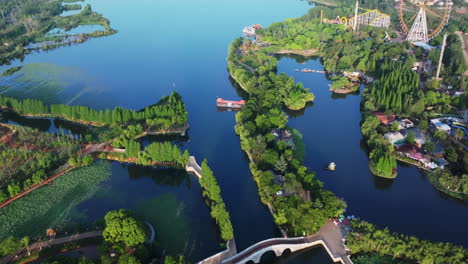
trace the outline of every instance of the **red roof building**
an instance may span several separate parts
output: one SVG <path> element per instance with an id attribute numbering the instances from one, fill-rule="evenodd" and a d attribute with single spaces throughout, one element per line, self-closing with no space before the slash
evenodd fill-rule
<path id="1" fill-rule="evenodd" d="M 395 114 L 388 115 L 384 113 L 380 112 L 376 112 L 372 114 L 375 116 L 379 119 L 379 120 L 381 124 L 387 125 L 391 122 L 397 119 Z"/>

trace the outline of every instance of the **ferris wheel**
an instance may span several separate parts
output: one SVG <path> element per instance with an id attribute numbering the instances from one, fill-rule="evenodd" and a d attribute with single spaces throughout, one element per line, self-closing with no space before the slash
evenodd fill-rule
<path id="1" fill-rule="evenodd" d="M 447 23 L 449 19 L 452 2 L 451 0 L 432 0 L 428 1 L 422 0 L 400 0 L 399 11 L 399 17 L 402 30 L 407 36 L 407 40 L 413 42 L 422 42 L 426 43 L 439 34 Z M 428 17 L 430 18 L 428 23 Z M 411 27 L 407 26 L 411 24 Z"/>

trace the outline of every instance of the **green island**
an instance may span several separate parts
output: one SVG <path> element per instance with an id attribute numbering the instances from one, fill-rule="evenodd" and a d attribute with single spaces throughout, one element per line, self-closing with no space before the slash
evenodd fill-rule
<path id="1" fill-rule="evenodd" d="M 115 34 L 117 31 L 110 26 L 110 21 L 92 10 L 90 5 L 88 4 L 82 8 L 80 4 L 67 4 L 71 1 L 53 0 L 41 0 L 32 2 L 25 0 L 6 0 L 0 2 L 0 64 L 8 63 L 17 58 L 22 58 L 33 50 L 47 50 L 74 43 L 81 43 L 90 38 L 105 36 Z M 100 25 L 105 29 L 93 32 L 72 35 L 65 32 L 82 25 Z M 78 14 L 66 16 L 61 16 L 61 13 L 70 10 L 82 10 Z M 49 30 L 60 29 L 65 31 L 64 34 L 54 35 L 49 34 Z"/>
<path id="2" fill-rule="evenodd" d="M 283 237 L 261 241 L 256 244 L 260 252 L 262 244 L 274 245 L 280 240 L 289 245 L 310 244 L 319 240 L 333 260 L 339 255 L 342 263 L 353 262 L 357 264 L 468 263 L 468 250 L 454 244 L 422 240 L 414 236 L 396 233 L 351 216 L 345 220 L 346 202 L 325 188 L 314 172 L 305 166 L 305 146 L 301 132 L 288 126 L 289 114 L 305 109 L 315 101 L 315 96 L 302 84 L 278 70 L 278 62 L 282 56 L 320 57 L 325 71 L 303 71 L 323 73 L 331 80 L 330 91 L 337 94 L 362 93 L 360 128 L 369 159 L 369 171 L 387 181 L 398 177 L 397 163 L 401 162 L 421 169 L 435 188 L 458 199 L 468 200 L 466 109 L 468 104 L 467 82 L 461 42 L 455 31 L 468 31 L 462 20 L 450 22 L 444 31 L 448 38 L 443 40 L 441 34 L 428 42 L 435 47 L 446 41 L 446 55 L 442 57 L 438 48 L 426 49 L 401 39 L 395 30 L 362 25 L 355 31 L 339 22 L 325 23 L 323 17 L 352 17 L 354 0 L 320 0 L 312 1 L 327 7 L 312 8 L 305 16 L 274 23 L 265 28 L 257 28 L 253 38 L 236 38 L 228 48 L 227 65 L 230 76 L 246 93 L 244 102 L 235 116 L 235 133 L 239 136 L 241 148 L 248 157 L 250 171 L 257 186 L 260 200 L 269 210 Z M 7 263 L 109 263 L 128 264 L 149 263 L 184 264 L 188 262 L 182 254 L 170 256 L 154 239 L 158 235 L 172 236 L 169 231 L 158 233 L 158 227 L 150 225 L 148 218 L 164 211 L 159 199 L 146 201 L 155 208 L 145 216 L 126 209 L 111 210 L 102 218 L 84 226 L 70 221 L 76 206 L 99 192 L 99 185 L 109 177 L 111 162 L 141 165 L 147 168 L 184 170 L 195 175 L 201 187 L 201 196 L 208 209 L 217 233 L 217 240 L 225 250 L 206 259 L 207 263 L 235 263 L 249 253 L 236 253 L 233 227 L 218 181 L 205 158 L 200 167 L 188 150 L 162 136 L 186 137 L 188 128 L 188 112 L 181 96 L 175 92 L 140 110 L 120 108 L 98 110 L 79 105 L 48 104 L 36 99 L 19 99 L 0 95 L 0 113 L 27 119 L 46 119 L 57 120 L 85 128 L 85 134 L 46 133 L 23 125 L 0 123 L 0 245 L 0 261 Z M 39 0 L 34 3 L 26 0 L 2 0 L 0 4 L 0 64 L 5 64 L 36 49 L 46 50 L 116 33 L 106 18 L 74 0 Z M 70 30 L 83 25 L 101 25 L 105 30 L 69 36 L 48 34 L 54 29 Z M 369 0 L 364 2 L 364 8 L 376 8 L 389 12 L 392 21 L 398 21 L 398 13 L 388 8 L 390 1 Z M 80 252 L 87 247 L 95 247 L 99 256 L 95 258 L 73 257 L 65 253 Z M 433 70 L 424 70 L 435 65 L 440 56 L 443 66 L 440 78 Z M 6 70 L 0 77 L 7 77 L 22 69 L 18 66 Z M 149 135 L 159 139 L 146 144 L 141 140 Z M 339 232 L 337 237 L 329 239 L 326 229 Z M 63 11 L 80 11 L 77 15 L 61 16 Z M 177 215 L 182 208 L 171 208 Z M 429 17 L 428 24 L 437 23 Z M 174 197 L 171 206 L 177 205 Z"/>
<path id="3" fill-rule="evenodd" d="M 28 127 L 17 125 L 0 124 L 1 135 L 0 144 L 2 166 L 0 173 L 0 208 L 2 208 L 2 220 L 0 236 L 0 257 L 13 257 L 12 253 L 21 252 L 21 257 L 14 258 L 16 262 L 45 258 L 52 263 L 70 263 L 75 260 L 61 256 L 54 257 L 58 252 L 72 250 L 88 244 L 95 245 L 101 244 L 105 250 L 101 259 L 102 263 L 144 263 L 155 256 L 149 253 L 153 245 L 145 239 L 149 230 L 140 220 L 134 220 L 131 212 L 124 210 L 109 212 L 105 218 L 106 227 L 103 232 L 93 233 L 91 241 L 85 238 L 61 245 L 56 245 L 53 249 L 43 250 L 37 247 L 32 255 L 28 246 L 40 245 L 40 241 L 32 244 L 30 237 L 39 236 L 45 229 L 54 231 L 53 238 L 57 229 L 62 233 L 67 232 L 80 231 L 79 227 L 70 222 L 68 217 L 77 204 L 97 193 L 99 183 L 109 177 L 109 160 L 155 167 L 182 169 L 193 172 L 198 178 L 203 191 L 203 196 L 214 222 L 218 225 L 223 245 L 234 238 L 232 225 L 217 180 L 205 159 L 200 168 L 187 149 L 182 151 L 177 145 L 173 145 L 170 141 L 154 142 L 143 148 L 137 140 L 148 135 L 163 135 L 174 134 L 185 137 L 188 126 L 188 113 L 180 95 L 174 92 L 169 96 L 165 96 L 157 103 L 137 111 L 120 108 L 101 110 L 97 111 L 83 106 L 47 105 L 40 101 L 32 99 L 18 100 L 13 98 L 0 96 L 0 111 L 29 118 L 57 118 L 85 126 L 89 133 L 78 138 L 71 135 L 45 133 Z M 175 258 L 167 256 L 166 263 L 186 263 L 183 257 Z M 84 258 L 75 263 L 95 263 L 88 259 Z M 118 252 L 117 257 L 107 257 L 113 252 Z M 102 226 L 97 222 L 94 227 L 101 230 Z M 40 200 L 41 207 L 34 205 Z M 58 215 L 63 218 L 49 218 Z M 54 186 L 47 185 L 53 181 Z M 38 218 L 44 212 L 49 212 Z M 104 241 L 100 238 L 103 233 Z M 120 228 L 125 229 L 107 231 Z"/>
<path id="4" fill-rule="evenodd" d="M 313 55 L 320 56 L 327 73 L 334 75 L 332 88 L 339 89 L 349 85 L 348 79 L 343 77 L 343 73 L 358 71 L 377 79 L 363 90 L 362 113 L 362 133 L 370 153 L 369 169 L 378 177 L 393 178 L 397 177 L 397 157 L 404 155 L 383 134 L 389 131 L 400 131 L 402 124 L 399 120 L 419 120 L 418 128 L 430 138 L 440 141 L 445 151 L 442 156 L 451 162 L 443 168 L 436 169 L 432 175 L 444 174 L 431 177 L 440 184 L 433 184 L 439 188 L 446 188 L 449 195 L 453 187 L 458 192 L 466 194 L 466 174 L 461 174 L 468 154 L 464 149 L 463 130 L 457 131 L 453 137 L 428 124 L 430 118 L 453 113 L 458 118 L 458 111 L 466 108 L 466 96 L 451 97 L 443 93 L 443 85 L 453 85 L 460 89 L 466 88 L 466 77 L 455 79 L 450 76 L 463 74 L 464 68 L 463 61 L 451 58 L 444 62 L 443 81 L 435 80 L 426 74 L 421 77 L 413 68 L 416 61 L 425 57 L 437 58 L 440 54 L 436 48 L 428 52 L 405 41 L 395 42 L 385 40 L 386 33 L 384 29 L 362 25 L 357 34 L 343 25 L 321 23 L 321 13 L 331 17 L 352 11 L 351 6 L 335 8 L 313 8 L 305 16 L 276 23 L 256 31 L 255 40 L 241 38 L 234 41 L 229 48 L 228 63 L 230 74 L 248 94 L 246 105 L 236 114 L 236 132 L 240 137 L 242 148 L 250 158 L 250 167 L 258 188 L 262 202 L 271 207 L 276 224 L 290 235 L 311 234 L 317 231 L 325 222 L 327 218 L 338 217 L 346 207 L 346 203 L 324 189 L 322 183 L 292 155 L 295 149 L 289 149 L 278 137 L 276 131 L 284 130 L 288 118 L 282 110 L 283 105 L 290 109 L 303 109 L 307 100 L 315 98 L 300 84 L 294 84 L 293 78 L 276 72 L 277 59 L 274 54 L 289 54 L 304 55 L 314 49 Z M 346 243 L 352 255 L 357 257 L 357 263 L 431 263 L 466 263 L 468 251 L 461 247 L 448 243 L 437 243 L 419 240 L 412 236 L 390 233 L 388 229 L 382 230 L 362 220 L 352 220 L 352 230 L 346 237 Z M 458 37 L 450 34 L 448 51 L 462 57 Z M 414 147 L 422 141 L 410 130 L 403 141 L 398 142 Z M 428 140 L 419 147 L 430 156 L 434 150 L 434 144 Z M 300 102 L 290 96 L 304 93 Z M 392 115 L 395 123 L 381 122 Z M 440 43 L 441 39 L 437 37 L 432 42 Z M 405 156 L 398 159 L 404 161 Z"/>

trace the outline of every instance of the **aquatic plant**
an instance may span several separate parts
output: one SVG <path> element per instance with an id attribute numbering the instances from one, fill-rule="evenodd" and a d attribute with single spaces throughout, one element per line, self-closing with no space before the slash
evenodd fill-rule
<path id="1" fill-rule="evenodd" d="M 110 163 L 100 161 L 91 166 L 77 169 L 70 172 L 56 179 L 52 184 L 45 186 L 6 206 L 0 209 L 0 240 L 4 239 L 9 236 L 21 237 L 27 235 L 32 236 L 39 236 L 43 234 L 47 228 L 53 228 L 59 231 L 65 227 L 69 222 L 76 222 L 78 216 L 75 210 L 76 206 L 83 201 L 93 196 L 99 189 L 99 183 L 106 179 L 110 174 Z"/>

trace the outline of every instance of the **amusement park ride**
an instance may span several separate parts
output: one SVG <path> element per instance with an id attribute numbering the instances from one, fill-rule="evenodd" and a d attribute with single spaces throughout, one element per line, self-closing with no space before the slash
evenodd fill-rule
<path id="1" fill-rule="evenodd" d="M 443 28 L 448 22 L 452 5 L 452 0 L 399 0 L 400 2 L 398 10 L 400 23 L 402 31 L 407 37 L 406 39 L 411 42 L 421 42 L 426 43 L 441 32 Z M 323 12 L 321 12 L 321 23 L 342 24 L 356 31 L 359 25 L 366 25 L 387 28 L 390 26 L 390 15 L 382 13 L 378 10 L 374 9 L 364 9 L 359 7 L 359 1 L 356 1 L 355 13 L 354 17 L 348 18 L 339 16 L 335 19 L 323 18 Z M 430 25 L 437 25 L 432 28 L 428 28 L 427 13 L 433 21 Z M 359 9 L 365 10 L 365 13 L 359 14 Z M 412 23 L 411 27 L 407 26 Z"/>
<path id="2" fill-rule="evenodd" d="M 428 1 L 420 0 L 400 0 L 399 11 L 399 16 L 401 27 L 404 33 L 407 34 L 407 40 L 411 42 L 422 42 L 426 43 L 441 32 L 443 28 L 448 22 L 450 15 L 451 8 L 453 4 L 451 0 Z M 426 13 L 434 17 L 436 26 L 434 29 L 428 28 Z M 405 19 L 405 15 L 410 14 L 414 11 L 414 7 L 419 11 L 413 14 L 409 19 Z M 410 29 L 408 26 L 409 23 L 413 23 Z M 411 5 L 406 6 L 407 3 Z"/>
<path id="3" fill-rule="evenodd" d="M 388 28 L 390 25 L 390 16 L 386 14 L 382 13 L 378 10 L 374 9 L 365 9 L 359 7 L 359 1 L 356 1 L 355 16 L 348 19 L 347 17 L 339 17 L 339 16 L 335 19 L 329 19 L 323 17 L 323 12 L 321 12 L 321 22 L 325 23 L 334 24 L 342 24 L 356 31 L 359 25 L 367 25 L 377 27 L 381 27 Z M 366 11 L 359 15 L 359 9 Z"/>

